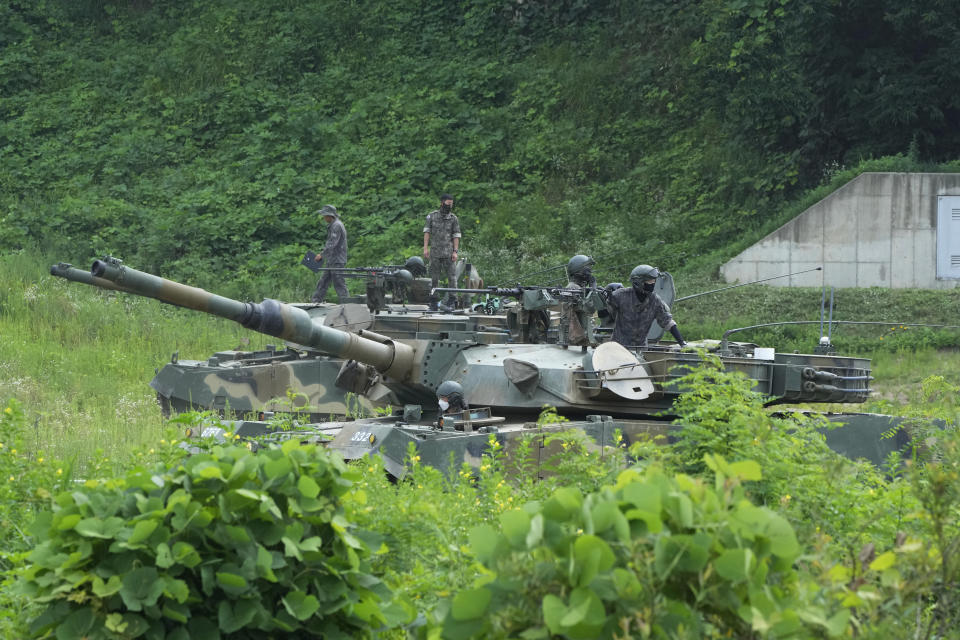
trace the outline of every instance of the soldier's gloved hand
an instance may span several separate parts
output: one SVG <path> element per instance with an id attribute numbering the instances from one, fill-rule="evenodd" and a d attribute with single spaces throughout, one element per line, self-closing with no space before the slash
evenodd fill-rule
<path id="1" fill-rule="evenodd" d="M 679 331 L 679 330 L 676 324 L 670 328 L 670 332 L 673 336 L 677 342 L 680 348 L 686 347 L 686 343 Z"/>

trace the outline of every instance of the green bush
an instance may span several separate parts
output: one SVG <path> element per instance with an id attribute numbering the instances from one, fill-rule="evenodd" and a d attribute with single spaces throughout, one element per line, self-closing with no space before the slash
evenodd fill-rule
<path id="1" fill-rule="evenodd" d="M 533 637 L 600 638 L 627 637 L 678 638 L 735 637 L 838 637 L 846 632 L 850 612 L 824 599 L 815 582 L 793 566 L 802 550 L 788 521 L 770 509 L 756 506 L 744 497 L 743 481 L 760 479 L 760 467 L 752 460 L 729 464 L 719 457 L 706 456 L 706 463 L 716 472 L 715 484 L 681 474 L 671 477 L 655 466 L 643 471 L 623 470 L 615 484 L 585 495 L 572 488 L 560 488 L 549 498 L 500 515 L 500 529 L 485 524 L 471 530 L 471 547 L 484 568 L 473 589 L 462 590 L 440 609 L 443 638 Z"/>
<path id="2" fill-rule="evenodd" d="M 292 441 L 254 453 L 240 446 L 220 446 L 183 460 L 175 469 L 134 467 L 123 479 L 90 481 L 56 497 L 53 511 L 41 515 L 32 529 L 37 540 L 19 589 L 47 606 L 31 623 L 32 638 L 54 633 L 58 638 L 193 638 L 368 637 L 377 629 L 405 620 L 408 612 L 392 598 L 390 590 L 368 571 L 369 535 L 353 528 L 343 515 L 339 497 L 352 485 L 342 461 L 319 448 Z"/>

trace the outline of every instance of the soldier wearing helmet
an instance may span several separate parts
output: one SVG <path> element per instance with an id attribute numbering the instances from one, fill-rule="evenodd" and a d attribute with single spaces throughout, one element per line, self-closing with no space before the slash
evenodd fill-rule
<path id="1" fill-rule="evenodd" d="M 569 300 L 562 302 L 558 342 L 564 345 L 588 346 L 596 344 L 594 314 L 605 305 L 596 286 L 596 280 L 593 276 L 591 268 L 596 262 L 589 256 L 579 254 L 572 257 L 568 262 L 566 269 L 569 281 L 566 288 L 584 290 L 583 294 L 575 301 Z"/>
<path id="2" fill-rule="evenodd" d="M 665 330 L 669 330 L 681 347 L 686 344 L 682 337 L 666 303 L 655 292 L 656 282 L 660 274 L 659 270 L 649 265 L 639 265 L 633 269 L 630 275 L 631 286 L 614 290 L 607 300 L 607 307 L 614 323 L 612 340 L 628 347 L 645 347 L 647 343 L 647 336 L 654 320 Z"/>
<path id="3" fill-rule="evenodd" d="M 412 256 L 406 260 L 403 267 L 410 272 L 413 276 L 418 278 L 424 276 L 427 272 L 426 266 L 422 258 L 418 256 Z"/>
<path id="4" fill-rule="evenodd" d="M 465 399 L 462 386 L 457 381 L 448 380 L 441 383 L 437 389 L 436 393 L 440 410 L 441 420 L 444 415 L 458 414 L 470 408 Z"/>

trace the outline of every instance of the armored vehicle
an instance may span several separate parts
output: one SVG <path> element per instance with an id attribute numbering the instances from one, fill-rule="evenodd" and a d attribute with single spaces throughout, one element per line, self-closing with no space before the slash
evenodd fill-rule
<path id="1" fill-rule="evenodd" d="M 599 447 L 611 446 L 618 431 L 628 443 L 644 433 L 664 433 L 667 422 L 652 415 L 669 408 L 680 392 L 674 382 L 701 359 L 698 351 L 681 351 L 675 343 L 654 343 L 637 353 L 611 342 L 581 349 L 557 344 L 514 344 L 510 330 L 478 324 L 478 317 L 463 316 L 461 327 L 454 331 L 446 318 L 425 317 L 418 319 L 384 314 L 383 333 L 351 321 L 346 310 L 332 310 L 321 318 L 312 317 L 309 309 L 265 298 L 260 304 L 237 301 L 132 269 L 112 260 L 97 260 L 90 275 L 112 283 L 121 290 L 233 320 L 247 328 L 284 340 L 341 363 L 336 379 L 339 389 L 399 408 L 397 415 L 318 425 L 312 433 L 332 438 L 328 445 L 350 459 L 381 452 L 392 475 L 403 475 L 403 461 L 410 443 L 436 466 L 478 462 L 492 435 L 506 446 L 525 433 L 537 438 L 551 429 L 577 429 L 592 437 Z M 819 402 L 862 403 L 869 395 L 870 360 L 825 354 L 809 355 L 776 353 L 773 349 L 724 340 L 699 343 L 703 349 L 716 351 L 727 369 L 743 372 L 773 404 Z M 458 381 L 473 408 L 453 416 L 437 415 L 435 390 L 446 380 Z M 542 407 L 552 406 L 570 421 L 545 428 L 536 424 Z M 262 422 L 239 423 L 238 436 L 264 433 Z M 313 438 L 308 431 L 297 437 Z"/>
<path id="2" fill-rule="evenodd" d="M 388 390 L 375 384 L 375 380 L 359 394 L 344 386 L 340 377 L 345 361 L 328 355 L 309 346 L 287 341 L 258 350 L 237 348 L 217 352 L 202 360 L 186 359 L 175 352 L 150 382 L 164 417 L 191 410 L 213 410 L 226 418 L 265 417 L 275 414 L 291 414 L 302 420 L 313 422 L 348 416 L 371 416 L 393 401 Z M 406 293 L 410 302 L 395 302 L 393 275 L 407 273 L 403 268 L 391 265 L 383 268 L 359 268 L 352 271 L 359 275 L 369 275 L 367 290 L 377 289 L 376 297 L 356 296 L 343 305 L 324 303 L 290 304 L 307 313 L 312 320 L 353 333 L 361 329 L 401 338 L 452 336 L 457 339 L 472 338 L 479 341 L 506 341 L 505 317 L 462 313 L 440 315 L 429 312 L 429 280 L 415 279 Z M 129 292 L 126 288 L 64 262 L 51 266 L 51 275 L 109 290 Z M 476 269 L 467 263 L 461 265 L 465 278 L 477 282 Z M 406 283 L 409 279 L 402 274 L 399 281 Z"/>

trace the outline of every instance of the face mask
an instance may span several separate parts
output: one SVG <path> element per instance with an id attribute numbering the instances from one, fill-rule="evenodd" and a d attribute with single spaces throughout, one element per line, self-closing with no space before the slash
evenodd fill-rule
<path id="1" fill-rule="evenodd" d="M 656 283 L 644 283 L 643 286 L 643 290 L 649 293 L 654 291 Z"/>
<path id="2" fill-rule="evenodd" d="M 445 214 L 450 212 L 452 208 L 452 206 L 445 203 L 441 205 L 441 212 Z"/>
<path id="3" fill-rule="evenodd" d="M 443 399 L 440 399 L 438 402 L 441 411 L 446 411 L 449 407 L 449 402 Z"/>

